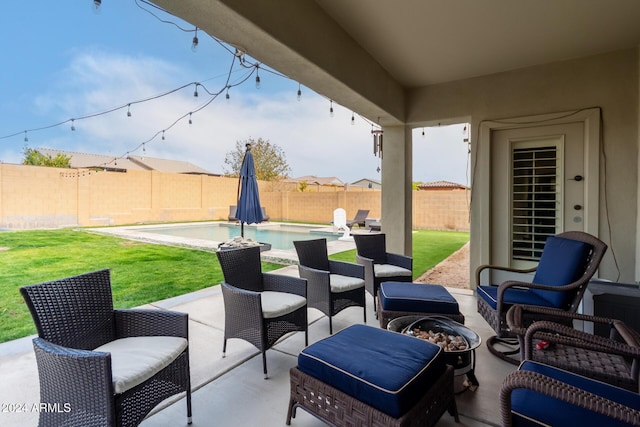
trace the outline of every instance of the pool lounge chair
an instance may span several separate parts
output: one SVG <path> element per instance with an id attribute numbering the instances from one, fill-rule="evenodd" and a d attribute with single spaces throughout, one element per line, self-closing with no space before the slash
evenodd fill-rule
<path id="1" fill-rule="evenodd" d="M 351 228 L 352 226 L 357 225 L 360 227 L 364 227 L 365 225 L 365 221 L 370 211 L 368 210 L 358 210 L 353 220 L 348 220 L 347 222 L 347 226 Z"/>

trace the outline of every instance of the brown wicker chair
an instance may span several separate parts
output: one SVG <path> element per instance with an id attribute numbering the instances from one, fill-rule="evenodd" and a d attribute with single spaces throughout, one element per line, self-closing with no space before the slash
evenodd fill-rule
<path id="1" fill-rule="evenodd" d="M 517 370 L 507 375 L 502 384 L 499 396 L 502 425 L 508 427 L 515 425 L 586 426 L 640 426 L 640 396 L 636 393 L 550 366 L 531 361 L 524 361 Z"/>
<path id="2" fill-rule="evenodd" d="M 476 271 L 477 310 L 497 334 L 486 341 L 487 346 L 491 353 L 509 362 L 519 364 L 519 359 L 510 357 L 519 353 L 516 335 L 507 325 L 506 314 L 510 307 L 517 304 L 555 308 L 570 312 L 576 312 L 590 279 L 595 273 L 607 249 L 607 245 L 596 237 L 584 232 L 574 231 L 561 233 L 553 237 L 553 246 L 546 242 L 539 266 L 525 270 L 489 265 L 480 266 Z M 535 283 L 512 280 L 505 281 L 498 286 L 492 285 L 481 285 L 481 273 L 486 270 L 496 270 L 514 273 L 531 273 L 536 272 Z M 568 270 L 567 276 L 576 273 L 578 277 L 567 283 L 555 283 L 553 275 L 562 270 Z M 537 320 L 554 320 L 550 316 L 543 317 L 542 313 L 534 313 L 534 317 L 528 316 L 523 320 L 525 326 Z M 571 254 L 573 263 L 561 257 L 566 249 L 567 243 L 576 250 Z M 500 351 L 495 344 L 512 346 L 510 350 Z M 552 250 L 545 252 L 550 245 Z"/>
<path id="3" fill-rule="evenodd" d="M 515 305 L 507 313 L 507 322 L 511 330 L 516 333 L 520 342 L 521 356 L 522 360 L 531 360 L 553 366 L 639 393 L 640 345 L 640 334 L 619 320 L 557 310 L 546 308 Z M 608 326 L 609 330 L 609 338 L 581 331 L 559 323 L 547 321 L 537 321 L 527 327 L 523 326 L 524 318 L 537 316 L 559 319 L 577 320 L 591 323 L 595 328 L 596 324 Z M 544 348 L 536 348 L 542 342 Z"/>
<path id="4" fill-rule="evenodd" d="M 366 314 L 364 269 L 362 265 L 340 261 L 329 260 L 325 238 L 300 241 L 293 241 L 299 260 L 299 276 L 308 280 L 308 305 L 319 310 L 328 316 L 330 333 L 333 334 L 332 323 L 332 316 L 349 307 L 356 306 L 363 307 L 363 320 L 366 324 Z"/>
<path id="5" fill-rule="evenodd" d="M 358 225 L 360 227 L 364 227 L 366 223 L 366 219 L 370 211 L 368 210 L 358 210 L 353 220 L 348 220 L 346 225 L 350 228 L 354 226 L 354 225 Z"/>
<path id="6" fill-rule="evenodd" d="M 386 238 L 384 233 L 378 234 L 357 234 L 353 236 L 356 245 L 357 253 L 356 257 L 357 263 L 363 265 L 365 270 L 365 289 L 373 296 L 374 306 L 374 311 L 376 311 L 376 303 L 377 295 L 380 284 L 385 281 L 406 282 L 412 282 L 412 258 L 407 256 L 386 252 Z"/>
<path id="7" fill-rule="evenodd" d="M 224 282 L 221 284 L 225 310 L 225 325 L 223 349 L 223 358 L 226 353 L 227 339 L 232 338 L 240 338 L 256 346 L 262 353 L 264 375 L 267 379 L 266 350 L 270 348 L 285 334 L 295 331 L 305 331 L 305 345 L 308 345 L 307 304 L 307 279 L 269 273 L 262 273 L 259 246 L 236 249 L 219 250 L 217 254 L 224 276 Z"/>
<path id="8" fill-rule="evenodd" d="M 167 398 L 186 391 L 187 423 L 191 424 L 191 399 L 188 342 L 188 314 L 159 310 L 114 310 L 113 305 L 109 270 L 105 269 L 72 277 L 19 288 L 34 319 L 39 337 L 33 340 L 39 374 L 41 402 L 68 404 L 69 411 L 40 411 L 40 426 L 134 426 L 139 424 L 154 407 Z M 170 346 L 177 353 L 169 364 L 156 363 L 154 371 L 147 371 L 148 379 L 122 384 L 123 364 L 119 361 L 124 357 L 130 366 L 136 359 L 135 355 L 121 354 L 116 347 L 111 352 L 101 348 L 120 344 L 126 347 L 124 354 L 136 345 L 145 353 L 145 357 L 154 356 L 153 346 L 159 348 Z M 145 360 L 143 368 L 149 368 Z"/>

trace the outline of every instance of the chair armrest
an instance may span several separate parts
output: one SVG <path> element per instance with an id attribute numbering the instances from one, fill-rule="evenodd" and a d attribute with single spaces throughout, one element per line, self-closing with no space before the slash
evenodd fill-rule
<path id="1" fill-rule="evenodd" d="M 350 262 L 341 261 L 333 260 L 329 260 L 330 273 L 335 274 L 346 276 L 359 278 L 364 280 L 365 276 L 365 270 L 363 265 L 358 264 Z"/>
<path id="2" fill-rule="evenodd" d="M 307 279 L 308 283 L 310 282 L 314 283 L 314 286 L 325 286 L 328 290 L 330 282 L 329 279 L 330 272 L 328 271 L 316 269 L 306 266 L 298 265 L 300 278 Z"/>
<path id="3" fill-rule="evenodd" d="M 265 291 L 272 291 L 296 294 L 306 298 L 307 296 L 307 279 L 273 273 L 263 273 L 263 286 Z"/>
<path id="4" fill-rule="evenodd" d="M 537 321 L 527 328 L 524 340 L 525 346 L 525 357 L 532 360 L 534 338 L 539 339 L 572 347 L 618 355 L 637 359 L 640 358 L 640 348 L 634 343 L 624 343 L 578 330 L 571 327 L 548 321 Z"/>
<path id="5" fill-rule="evenodd" d="M 188 314 L 179 312 L 162 310 L 136 309 L 118 309 L 114 310 L 115 318 L 116 337 L 121 338 L 139 336 L 173 336 L 188 339 Z"/>
<path id="6" fill-rule="evenodd" d="M 524 273 L 522 274 L 530 273 L 536 271 L 537 266 L 532 268 L 526 269 L 517 269 L 513 268 L 494 265 L 480 265 L 476 270 L 476 286 L 480 286 L 481 282 L 480 277 L 482 272 L 487 269 L 502 271 L 518 273 Z"/>
<path id="7" fill-rule="evenodd" d="M 503 312 L 502 305 L 503 301 L 505 292 L 510 288 L 517 287 L 521 288 L 534 289 L 538 289 L 556 292 L 565 292 L 569 290 L 573 289 L 577 286 L 575 284 L 571 284 L 562 286 L 558 286 L 544 285 L 526 282 L 518 281 L 506 281 L 498 285 L 498 290 L 496 298 L 497 300 L 497 308 L 498 312 Z"/>
<path id="8" fill-rule="evenodd" d="M 64 410 L 41 414 L 40 424 L 44 425 L 81 425 L 91 420 L 91 425 L 115 425 L 115 402 L 111 370 L 111 357 L 110 353 L 73 349 L 54 344 L 44 339 L 34 338 L 33 343 L 37 363 L 40 381 L 40 398 L 42 402 L 60 403 Z M 64 411 L 68 406 L 69 412 Z"/>
<path id="9" fill-rule="evenodd" d="M 391 253 L 386 252 L 387 263 L 413 271 L 412 266 L 412 257 L 407 256 L 399 254 Z"/>
<path id="10" fill-rule="evenodd" d="M 529 315 L 542 315 L 538 317 L 565 319 L 576 320 L 580 320 L 603 324 L 612 324 L 619 321 L 613 319 L 572 312 L 560 309 L 548 307 L 523 305 L 514 305 L 508 310 L 506 317 L 507 322 L 510 328 L 516 333 L 518 329 L 522 330 L 522 335 L 524 335 L 526 328 L 524 319 Z M 624 331 L 628 330 L 625 324 Z"/>
<path id="11" fill-rule="evenodd" d="M 511 393 L 518 389 L 528 389 L 536 392 L 587 410 L 606 415 L 619 421 L 637 425 L 640 415 L 640 411 L 583 390 L 538 373 L 520 370 L 508 374 L 502 384 L 499 396 L 503 426 L 511 426 Z"/>

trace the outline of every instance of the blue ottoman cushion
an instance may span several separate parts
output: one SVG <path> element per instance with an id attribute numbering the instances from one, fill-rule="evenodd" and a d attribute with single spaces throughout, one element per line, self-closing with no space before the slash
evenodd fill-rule
<path id="1" fill-rule="evenodd" d="M 405 282 L 383 282 L 380 286 L 380 302 L 383 310 L 391 311 L 429 313 L 450 314 L 459 314 L 459 307 L 457 302 L 453 296 L 441 285 L 435 285 L 417 284 Z"/>
<path id="2" fill-rule="evenodd" d="M 527 389 L 517 389 L 512 393 L 511 400 L 514 417 L 514 425 L 542 425 L 567 426 L 571 425 L 580 426 L 590 425 L 595 426 L 615 426 L 628 424 L 616 421 L 606 416 L 580 408 Z M 640 395 L 605 383 L 577 375 L 551 366 L 525 360 L 518 369 L 538 373 L 600 396 L 632 408 L 640 408 Z"/>
<path id="3" fill-rule="evenodd" d="M 397 419 L 414 406 L 431 386 L 445 371 L 446 367 L 442 349 L 437 345 L 405 335 L 365 325 L 353 325 L 304 349 L 298 356 L 298 368 L 305 373 Z"/>

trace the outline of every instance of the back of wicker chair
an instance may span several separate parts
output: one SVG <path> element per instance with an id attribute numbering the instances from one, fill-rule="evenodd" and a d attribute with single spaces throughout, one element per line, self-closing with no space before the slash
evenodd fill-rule
<path id="1" fill-rule="evenodd" d="M 376 234 L 357 234 L 353 236 L 357 252 L 356 259 L 357 263 L 363 265 L 365 269 L 365 288 L 373 297 L 374 311 L 376 311 L 376 304 L 377 294 L 380 284 L 384 281 L 411 282 L 413 277 L 404 275 L 381 277 L 377 277 L 374 272 L 374 264 L 391 264 L 412 271 L 412 258 L 404 255 L 386 252 L 386 238 L 384 233 L 378 233 Z"/>
<path id="2" fill-rule="evenodd" d="M 40 426 L 134 426 L 139 424 L 154 407 L 167 398 L 181 392 L 186 392 L 188 424 L 191 423 L 191 396 L 188 346 L 172 363 L 146 381 L 119 394 L 115 394 L 112 376 L 111 354 L 92 350 L 115 339 L 136 336 L 174 336 L 188 339 L 188 314 L 156 310 L 114 310 L 111 291 L 110 271 L 105 269 L 90 273 L 19 288 L 33 317 L 39 337 L 33 340 L 40 381 L 40 398 L 42 402 L 56 402 L 68 405 L 69 411 L 41 411 L 39 422 Z"/>
<path id="3" fill-rule="evenodd" d="M 329 330 L 332 335 L 332 316 L 349 307 L 356 306 L 363 307 L 363 318 L 366 323 L 366 306 L 364 282 L 364 267 L 354 263 L 332 260 L 328 259 L 327 242 L 325 238 L 299 241 L 293 241 L 299 260 L 299 275 L 308 280 L 308 305 L 319 310 L 329 317 Z M 361 287 L 340 292 L 331 292 L 331 274 L 355 278 L 362 281 Z"/>
<path id="4" fill-rule="evenodd" d="M 259 246 L 234 249 L 216 251 L 224 276 L 224 281 L 221 285 L 225 310 L 225 328 L 223 344 L 223 357 L 225 357 L 228 338 L 235 338 L 242 339 L 252 344 L 262 352 L 264 377 L 267 378 L 266 350 L 270 348 L 285 334 L 295 331 L 305 331 L 305 345 L 308 345 L 308 332 L 307 309 L 306 305 L 286 314 L 277 317 L 267 318 L 263 317 L 262 312 L 261 292 L 266 291 L 292 293 L 306 298 L 306 280 L 294 277 L 275 274 L 262 274 Z"/>

